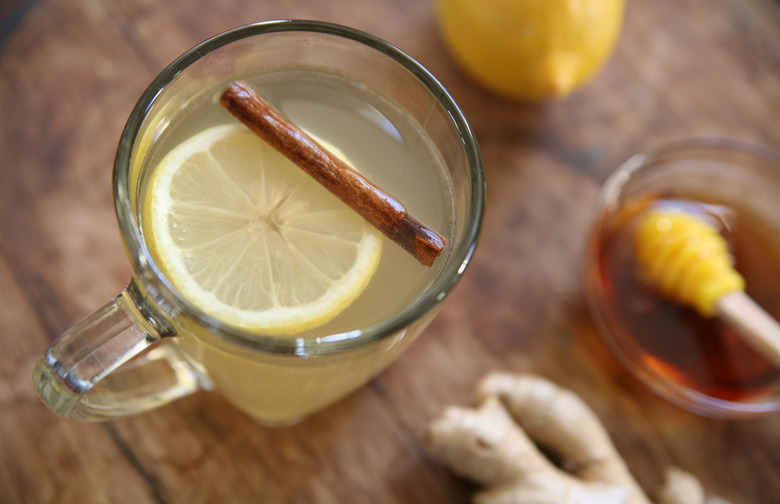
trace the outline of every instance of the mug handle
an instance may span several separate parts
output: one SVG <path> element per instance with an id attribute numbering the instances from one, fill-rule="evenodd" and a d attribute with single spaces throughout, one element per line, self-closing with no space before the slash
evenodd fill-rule
<path id="1" fill-rule="evenodd" d="M 170 324 L 148 314 L 137 287 L 132 282 L 125 290 L 107 304 L 71 328 L 54 341 L 36 365 L 33 378 L 39 397 L 57 416 L 86 421 L 103 421 L 131 415 L 152 409 L 192 393 L 201 388 L 208 388 L 208 381 L 170 337 L 176 334 Z"/>

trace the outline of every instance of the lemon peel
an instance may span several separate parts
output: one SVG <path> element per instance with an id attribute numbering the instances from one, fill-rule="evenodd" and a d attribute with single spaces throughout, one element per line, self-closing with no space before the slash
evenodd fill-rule
<path id="1" fill-rule="evenodd" d="M 487 89 L 510 98 L 535 101 L 546 98 L 565 96 L 590 80 L 605 63 L 617 42 L 623 18 L 624 0 L 437 0 L 437 11 L 443 38 L 454 56 L 468 74 Z"/>

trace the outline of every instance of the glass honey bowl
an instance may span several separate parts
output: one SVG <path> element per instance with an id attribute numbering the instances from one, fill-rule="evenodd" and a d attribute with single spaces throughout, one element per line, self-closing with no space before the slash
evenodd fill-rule
<path id="1" fill-rule="evenodd" d="M 586 265 L 586 293 L 592 314 L 605 343 L 627 370 L 658 395 L 689 411 L 716 418 L 744 418 L 780 411 L 780 370 L 751 346 L 730 326 L 716 317 L 707 318 L 663 295 L 645 280 L 637 264 L 633 238 L 638 218 L 650 208 L 665 207 L 703 214 L 718 224 L 720 233 L 726 240 L 737 271 L 745 278 L 747 294 L 775 319 L 780 321 L 780 154 L 766 147 L 729 137 L 699 137 L 682 140 L 630 158 L 607 179 L 598 202 L 589 241 Z"/>

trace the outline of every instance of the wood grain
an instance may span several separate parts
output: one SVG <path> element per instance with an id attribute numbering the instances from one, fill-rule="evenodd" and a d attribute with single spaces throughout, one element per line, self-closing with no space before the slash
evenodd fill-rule
<path id="1" fill-rule="evenodd" d="M 780 502 L 780 416 L 732 422 L 697 417 L 660 400 L 630 379 L 606 352 L 586 311 L 582 291 L 583 257 L 590 215 L 602 182 L 629 155 L 687 135 L 718 133 L 780 146 L 780 6 L 775 0 L 628 0 L 625 24 L 617 50 L 596 79 L 567 99 L 538 105 L 514 104 L 490 95 L 464 77 L 447 53 L 437 31 L 433 2 L 410 0 L 336 0 L 332 1 L 148 0 L 42 0 L 29 8 L 0 45 L 0 170 L 0 344 L 0 503 L 158 503 L 265 502 L 304 503 L 467 503 L 474 488 L 433 462 L 422 444 L 425 427 L 447 404 L 471 402 L 474 383 L 490 369 L 538 372 L 578 392 L 599 414 L 640 483 L 652 493 L 660 485 L 664 467 L 674 464 L 700 476 L 708 490 L 742 504 Z M 485 159 L 489 201 L 481 243 L 469 272 L 424 335 L 386 372 L 349 398 L 298 425 L 281 429 L 261 428 L 229 406 L 217 393 L 200 393 L 145 415 L 105 424 L 82 424 L 57 419 L 36 399 L 31 380 L 32 365 L 53 337 L 122 290 L 131 275 L 116 229 L 110 181 L 114 150 L 128 113 L 147 83 L 178 54 L 209 36 L 243 23 L 278 18 L 310 18 L 347 24 L 389 40 L 426 66 L 453 94 L 476 133 Z"/>

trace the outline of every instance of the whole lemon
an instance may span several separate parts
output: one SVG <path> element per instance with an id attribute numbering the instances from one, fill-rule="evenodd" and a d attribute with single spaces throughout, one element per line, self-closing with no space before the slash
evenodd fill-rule
<path id="1" fill-rule="evenodd" d="M 438 0 L 438 16 L 445 41 L 456 58 L 468 74 L 488 89 L 511 98 L 534 100 L 566 95 L 589 80 L 602 67 L 616 44 L 622 23 L 624 0 Z"/>

